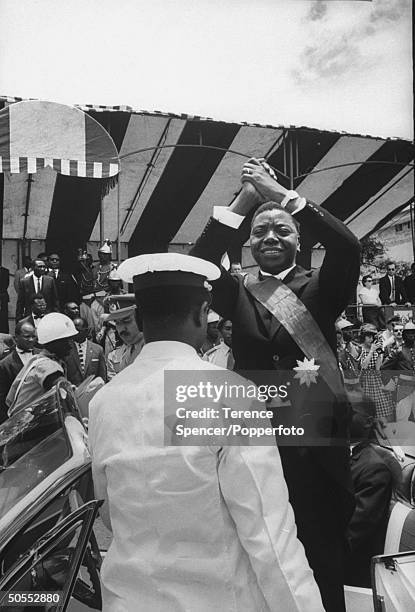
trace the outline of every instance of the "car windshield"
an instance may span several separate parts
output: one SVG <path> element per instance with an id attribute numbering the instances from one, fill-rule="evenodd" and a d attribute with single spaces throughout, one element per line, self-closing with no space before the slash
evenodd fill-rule
<path id="1" fill-rule="evenodd" d="M 5 422 L 0 425 L 0 519 L 30 491 L 61 465 L 71 457 L 72 453 L 59 408 L 59 396 L 55 387 L 36 402 L 21 410 Z"/>

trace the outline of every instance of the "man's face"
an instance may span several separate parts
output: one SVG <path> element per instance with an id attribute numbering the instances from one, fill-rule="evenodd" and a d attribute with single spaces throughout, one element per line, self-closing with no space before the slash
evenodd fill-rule
<path id="1" fill-rule="evenodd" d="M 58 358 L 62 358 L 66 357 L 70 354 L 71 350 L 71 344 L 68 338 L 64 338 L 55 341 L 49 344 L 49 348 Z"/>
<path id="2" fill-rule="evenodd" d="M 74 340 L 79 343 L 83 343 L 87 338 L 89 333 L 89 329 L 87 325 L 86 326 L 83 320 L 78 318 L 79 319 L 74 319 L 74 325 L 78 332 L 77 336 L 74 337 Z"/>
<path id="3" fill-rule="evenodd" d="M 218 339 L 219 335 L 218 325 L 218 321 L 214 321 L 216 322 L 211 322 L 207 324 L 207 336 L 210 340 L 215 341 Z"/>
<path id="4" fill-rule="evenodd" d="M 240 263 L 232 263 L 230 267 L 230 272 L 233 273 L 241 273 L 242 269 L 242 267 Z"/>
<path id="5" fill-rule="evenodd" d="M 34 263 L 34 275 L 39 278 L 40 277 L 46 272 L 46 266 L 44 261 L 40 260 L 36 260 Z"/>
<path id="6" fill-rule="evenodd" d="M 78 305 L 76 303 L 72 302 L 73 303 L 67 303 L 65 306 L 65 313 L 68 317 L 72 319 L 72 320 L 79 316 L 80 312 Z"/>
<path id="7" fill-rule="evenodd" d="M 51 254 L 49 258 L 50 267 L 53 269 L 59 269 L 60 265 L 60 259 L 58 255 L 56 254 Z"/>
<path id="8" fill-rule="evenodd" d="M 232 344 L 232 322 L 228 320 L 223 323 L 221 332 L 224 342 L 229 346 L 233 345 Z"/>
<path id="9" fill-rule="evenodd" d="M 109 289 L 111 293 L 119 293 L 122 287 L 122 281 L 118 280 L 108 280 Z"/>
<path id="10" fill-rule="evenodd" d="M 35 328 L 29 323 L 25 323 L 21 329 L 20 334 L 16 334 L 15 338 L 17 347 L 23 350 L 28 351 L 32 350 L 37 341 L 37 337 Z"/>
<path id="11" fill-rule="evenodd" d="M 387 266 L 387 272 L 389 276 L 394 276 L 395 274 L 395 265 L 393 264 Z"/>
<path id="12" fill-rule="evenodd" d="M 46 313 L 47 305 L 45 299 L 41 298 L 43 299 L 35 299 L 33 303 L 32 310 L 32 312 L 36 315 L 43 315 Z"/>
<path id="13" fill-rule="evenodd" d="M 111 254 L 107 253 L 104 253 L 100 251 L 98 253 L 98 258 L 101 265 L 103 265 L 108 264 L 111 260 Z"/>
<path id="14" fill-rule="evenodd" d="M 137 343 L 140 339 L 142 335 L 138 328 L 134 312 L 132 312 L 127 314 L 123 317 L 115 321 L 117 331 L 124 344 L 129 345 Z"/>
<path id="15" fill-rule="evenodd" d="M 274 210 L 268 210 L 258 214 L 253 223 L 251 230 L 250 243 L 252 255 L 262 271 L 272 274 L 277 274 L 290 267 L 295 264 L 296 253 L 298 248 L 298 232 L 292 217 L 284 211 L 276 209 Z"/>

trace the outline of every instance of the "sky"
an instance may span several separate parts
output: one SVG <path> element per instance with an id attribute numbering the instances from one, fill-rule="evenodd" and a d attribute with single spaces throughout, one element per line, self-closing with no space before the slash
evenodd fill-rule
<path id="1" fill-rule="evenodd" d="M 219 120 L 289 126 L 296 125 L 385 137 L 413 138 L 411 0 L 44 0 L 0 0 L 0 95 L 45 99 L 70 104 L 131 105 L 134 109 L 201 115 Z"/>

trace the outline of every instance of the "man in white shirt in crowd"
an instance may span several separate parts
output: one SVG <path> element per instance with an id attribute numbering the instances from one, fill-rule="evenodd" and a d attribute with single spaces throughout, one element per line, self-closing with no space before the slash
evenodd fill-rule
<path id="1" fill-rule="evenodd" d="M 323 612 L 320 594 L 299 541 L 277 447 L 271 437 L 268 446 L 239 445 L 208 439 L 204 446 L 165 445 L 165 425 L 177 421 L 171 399 L 165 404 L 165 373 L 170 370 L 200 371 L 202 377 L 210 376 L 212 370 L 222 377 L 224 370 L 203 361 L 197 353 L 205 338 L 210 297 L 206 282 L 218 278 L 220 271 L 214 264 L 193 257 L 171 253 L 136 256 L 120 265 L 119 272 L 126 282 L 133 283 L 142 318 L 145 344 L 136 360 L 95 396 L 90 405 L 89 433 L 95 494 L 104 501 L 101 514 L 106 526 L 112 530 L 113 539 L 101 569 L 104 612 L 191 612 L 243 611 L 250 612 Z M 241 385 L 247 382 L 235 373 L 225 373 Z M 242 405 L 250 406 L 252 400 L 242 400 Z M 218 425 L 224 414 L 220 411 Z"/>
<path id="2" fill-rule="evenodd" d="M 21 320 L 21 322 L 26 322 L 32 324 L 36 330 L 38 326 L 43 317 L 47 314 L 47 306 L 46 301 L 42 293 L 38 293 L 33 296 L 29 315 Z"/>

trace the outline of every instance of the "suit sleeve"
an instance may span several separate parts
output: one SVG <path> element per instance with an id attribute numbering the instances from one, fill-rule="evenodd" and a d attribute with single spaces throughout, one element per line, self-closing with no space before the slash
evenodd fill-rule
<path id="1" fill-rule="evenodd" d="M 221 276 L 218 280 L 211 283 L 213 288 L 213 309 L 223 317 L 229 318 L 233 315 L 239 291 L 239 283 L 234 277 L 221 266 L 221 259 L 226 252 L 234 243 L 238 235 L 238 230 L 232 228 L 218 221 L 212 217 L 209 221 L 189 254 L 212 262 L 221 268 Z"/>
<path id="2" fill-rule="evenodd" d="M 10 387 L 9 378 L 7 374 L 7 371 L 3 364 L 0 364 L 0 424 L 8 418 L 7 413 L 8 407 L 6 403 L 6 398 Z"/>
<path id="3" fill-rule="evenodd" d="M 100 346 L 99 357 L 99 368 L 98 375 L 102 378 L 105 383 L 107 382 L 107 368 L 105 358 L 104 350 Z"/>
<path id="4" fill-rule="evenodd" d="M 380 296 L 381 304 L 384 305 L 388 305 L 390 302 L 390 288 L 388 287 L 389 283 L 385 277 L 384 277 L 379 280 Z"/>
<path id="5" fill-rule="evenodd" d="M 327 249 L 319 275 L 319 288 L 322 300 L 330 305 L 334 313 L 338 315 L 344 310 L 350 300 L 353 299 L 359 276 L 360 268 L 360 243 L 356 236 L 348 229 L 344 223 L 332 215 L 326 210 L 307 200 L 307 205 L 294 216 L 311 236 L 314 242 L 319 242 Z"/>
<path id="6" fill-rule="evenodd" d="M 19 285 L 16 306 L 16 322 L 17 322 L 22 318 L 23 318 L 25 303 L 25 295 L 24 284 L 22 280 Z"/>
<path id="7" fill-rule="evenodd" d="M 306 558 L 303 546 L 297 538 L 293 511 L 289 503 L 287 489 L 277 448 L 272 446 L 227 446 L 220 450 L 218 473 L 220 486 L 223 497 L 236 527 L 241 544 L 247 553 L 258 583 L 270 610 L 286 610 L 302 612 L 324 612 L 319 591 Z"/>
<path id="8" fill-rule="evenodd" d="M 52 304 L 52 309 L 55 311 L 59 311 L 60 306 L 59 301 L 57 289 L 55 279 L 50 277 L 52 282 L 51 288 Z"/>
<path id="9" fill-rule="evenodd" d="M 349 524 L 348 533 L 349 540 L 352 551 L 364 546 L 365 541 L 370 540 L 374 532 L 378 530 L 380 524 L 385 517 L 390 503 L 392 491 L 392 476 L 386 465 L 379 464 L 373 469 L 365 469 L 355 483 L 355 492 L 356 508 Z"/>

